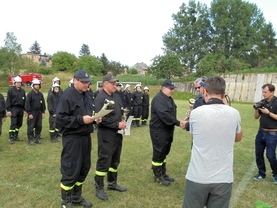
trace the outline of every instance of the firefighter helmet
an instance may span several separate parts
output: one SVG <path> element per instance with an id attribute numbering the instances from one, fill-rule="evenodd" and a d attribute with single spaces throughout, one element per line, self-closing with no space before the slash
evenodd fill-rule
<path id="1" fill-rule="evenodd" d="M 69 80 L 69 86 L 70 88 L 73 84 L 73 78 Z"/>
<path id="2" fill-rule="evenodd" d="M 35 79 L 32 80 L 31 88 L 32 86 L 32 89 L 34 85 L 39 85 L 41 88 L 41 81 L 35 78 Z"/>
<path id="3" fill-rule="evenodd" d="M 13 78 L 13 83 L 14 85 L 17 81 L 18 82 L 22 83 L 22 78 L 19 76 L 17 76 Z"/>
<path id="4" fill-rule="evenodd" d="M 137 87 L 141 87 L 141 84 L 137 83 L 139 84 L 135 85 L 134 89 L 135 91 Z"/>
<path id="5" fill-rule="evenodd" d="M 52 85 L 53 84 L 57 82 L 58 82 L 59 86 L 60 84 L 60 79 L 58 77 L 54 77 L 52 81 Z"/>

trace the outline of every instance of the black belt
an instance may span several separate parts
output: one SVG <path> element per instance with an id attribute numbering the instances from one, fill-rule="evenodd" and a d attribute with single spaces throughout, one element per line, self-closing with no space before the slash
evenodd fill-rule
<path id="1" fill-rule="evenodd" d="M 277 132 L 277 129 L 271 129 L 261 128 L 261 130 L 269 132 Z"/>

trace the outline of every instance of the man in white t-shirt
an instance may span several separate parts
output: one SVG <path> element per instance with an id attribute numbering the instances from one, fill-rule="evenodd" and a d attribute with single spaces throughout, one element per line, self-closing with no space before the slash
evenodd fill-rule
<path id="1" fill-rule="evenodd" d="M 239 142 L 242 138 L 241 119 L 239 112 L 235 109 L 223 103 L 225 92 L 226 84 L 223 78 L 217 76 L 206 79 L 204 86 L 204 94 L 203 94 L 206 104 L 195 109 L 191 113 L 189 123 L 190 121 L 190 133 L 192 134 L 193 142 L 191 157 L 186 176 L 186 184 L 183 208 L 203 208 L 204 206 L 213 207 L 228 208 L 231 196 L 233 177 L 233 147 L 235 142 Z"/>

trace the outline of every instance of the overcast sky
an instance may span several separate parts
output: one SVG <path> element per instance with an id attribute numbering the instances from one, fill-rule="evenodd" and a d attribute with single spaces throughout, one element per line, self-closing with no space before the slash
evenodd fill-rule
<path id="1" fill-rule="evenodd" d="M 24 0 L 1 0 L 0 5 L 0 46 L 4 46 L 4 41 L 7 32 L 13 32 L 17 38 L 17 42 L 22 45 L 23 52 L 26 53 L 36 40 L 40 44 L 42 53 L 53 54 L 58 51 L 65 51 L 74 54 L 78 57 L 82 44 L 87 44 L 90 49 L 91 55 L 100 56 L 103 52 L 109 60 L 132 66 L 139 62 L 143 62 L 149 65 L 153 62 L 151 60 L 157 55 L 163 55 L 162 48 L 163 46 L 162 37 L 173 25 L 172 15 L 177 13 L 182 3 L 188 4 L 188 0 L 91 0 L 50 0 L 46 1 Z M 271 21 L 277 32 L 277 18 L 274 17 L 277 10 L 277 0 L 250 0 L 247 2 L 256 3 L 263 13 L 267 22 Z M 211 0 L 200 0 L 201 3 L 205 3 L 209 6 Z"/>

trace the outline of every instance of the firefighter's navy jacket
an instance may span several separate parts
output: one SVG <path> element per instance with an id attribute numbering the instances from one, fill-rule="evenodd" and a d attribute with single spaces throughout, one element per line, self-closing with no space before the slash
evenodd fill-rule
<path id="1" fill-rule="evenodd" d="M 143 93 L 142 99 L 143 97 L 142 102 L 142 106 L 145 107 L 149 107 L 149 101 L 150 97 L 149 99 L 149 94 Z"/>
<path id="2" fill-rule="evenodd" d="M 29 114 L 27 115 L 31 115 L 33 111 L 38 111 L 44 113 L 45 113 L 46 107 L 44 97 L 42 93 L 40 92 L 36 92 L 33 90 L 29 92 L 26 98 L 26 102 L 25 106 L 26 112 Z"/>
<path id="3" fill-rule="evenodd" d="M 112 112 L 102 118 L 102 122 L 98 124 L 98 128 L 106 128 L 117 131 L 118 129 L 119 122 L 121 122 L 122 118 L 122 112 L 121 110 L 123 107 L 122 101 L 118 94 L 114 93 L 111 94 L 113 95 L 108 95 L 103 89 L 97 96 L 95 99 L 94 103 L 95 105 L 95 111 L 96 113 L 100 111 L 102 108 L 104 104 L 105 99 L 112 101 L 114 101 L 114 105 L 111 107 L 114 108 Z"/>
<path id="4" fill-rule="evenodd" d="M 7 111 L 11 111 L 11 108 L 14 107 L 19 107 L 24 109 L 25 107 L 26 94 L 24 89 L 20 88 L 20 89 L 15 88 L 17 87 L 13 87 L 8 90 L 6 102 L 6 109 Z"/>
<path id="5" fill-rule="evenodd" d="M 180 127 L 180 123 L 181 122 L 176 119 L 176 105 L 174 101 L 171 97 L 167 97 L 161 90 L 153 99 L 151 103 L 151 113 L 150 128 L 157 129 L 164 129 L 173 130 L 175 125 Z"/>
<path id="6" fill-rule="evenodd" d="M 79 136 L 84 136 L 88 135 L 93 132 L 93 123 L 85 125 L 83 121 L 83 116 L 87 115 L 92 116 L 93 108 L 93 103 L 91 98 L 87 92 L 79 93 L 73 86 L 65 90 L 59 100 L 56 111 L 56 121 L 60 132 L 65 136 L 69 134 Z"/>
<path id="7" fill-rule="evenodd" d="M 134 91 L 132 94 L 132 106 L 140 106 L 142 105 L 143 93 L 138 91 Z"/>
<path id="8" fill-rule="evenodd" d="M 61 95 L 61 94 L 53 92 L 52 90 L 48 95 L 47 98 L 48 110 L 50 114 L 51 115 L 56 114 L 56 110 L 59 98 Z"/>

